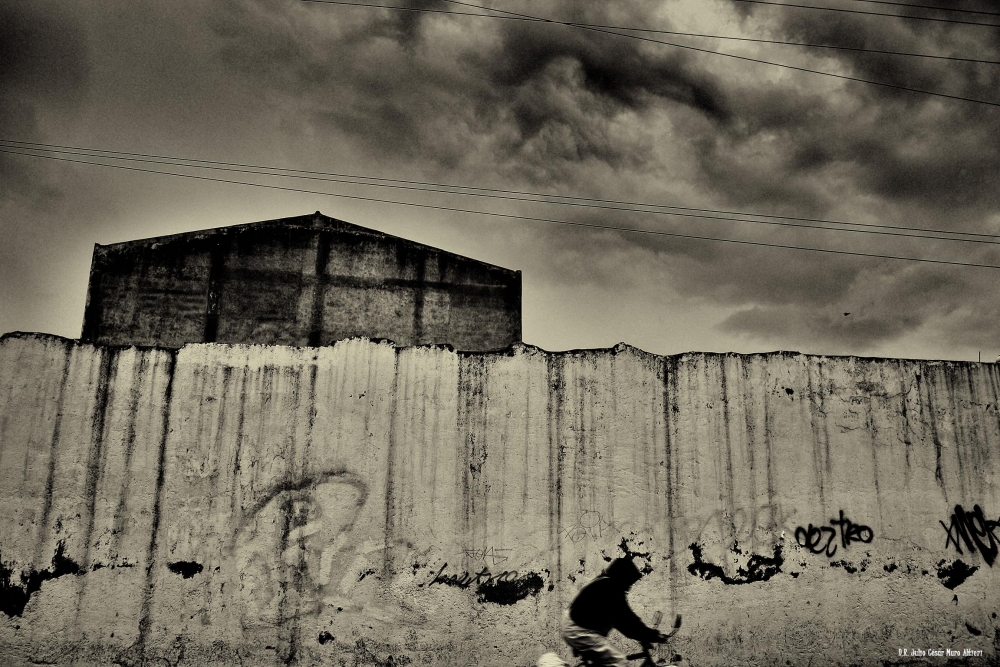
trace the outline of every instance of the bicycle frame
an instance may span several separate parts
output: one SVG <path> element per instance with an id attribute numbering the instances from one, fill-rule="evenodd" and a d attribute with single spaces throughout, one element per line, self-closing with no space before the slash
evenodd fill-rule
<path id="1" fill-rule="evenodd" d="M 627 660 L 644 660 L 638 667 L 660 667 L 651 655 L 652 644 L 646 643 L 641 643 L 642 651 L 626 655 Z M 666 635 L 668 640 L 681 626 L 681 617 L 678 613 L 671 632 Z M 654 619 L 653 628 L 657 628 L 662 619 L 662 612 L 656 612 Z M 592 664 L 587 660 L 583 658 L 575 667 L 588 667 Z M 662 642 L 666 645 L 667 641 Z"/>

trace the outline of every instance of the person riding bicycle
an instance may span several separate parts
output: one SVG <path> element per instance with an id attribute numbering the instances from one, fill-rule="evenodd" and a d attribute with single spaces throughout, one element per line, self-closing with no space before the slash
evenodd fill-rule
<path id="1" fill-rule="evenodd" d="M 571 604 L 566 614 L 563 638 L 575 652 L 596 667 L 627 667 L 627 657 L 611 645 L 606 636 L 615 628 L 625 636 L 645 644 L 665 642 L 669 636 L 646 626 L 627 604 L 626 593 L 643 576 L 630 558 L 619 558 L 612 562 L 605 571 L 581 590 Z"/>

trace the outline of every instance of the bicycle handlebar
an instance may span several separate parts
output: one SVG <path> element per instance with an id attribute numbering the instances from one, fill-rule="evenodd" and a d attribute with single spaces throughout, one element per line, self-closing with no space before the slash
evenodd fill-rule
<path id="1" fill-rule="evenodd" d="M 652 658 L 650 653 L 653 646 L 653 642 L 640 642 L 643 649 L 641 652 L 626 655 L 626 659 L 631 660 L 635 660 L 644 658 L 651 661 Z M 662 642 L 656 643 L 666 643 L 669 639 L 681 626 L 681 615 L 677 614 L 676 618 L 671 632 L 665 634 Z M 657 611 L 654 622 L 653 627 L 657 628 L 662 618 L 662 614 Z"/>

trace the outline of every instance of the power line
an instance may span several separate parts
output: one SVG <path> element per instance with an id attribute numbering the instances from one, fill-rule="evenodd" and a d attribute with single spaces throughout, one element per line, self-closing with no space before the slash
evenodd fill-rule
<path id="1" fill-rule="evenodd" d="M 993 16 L 1000 16 L 999 12 L 993 12 L 955 8 L 926 5 L 914 4 L 903 2 L 894 2 L 886 0 L 851 0 L 857 2 L 895 6 L 918 9 L 929 9 L 939 11 L 964 13 Z"/>
<path id="2" fill-rule="evenodd" d="M 191 167 L 198 166 L 183 163 L 196 163 L 229 167 L 245 167 L 255 170 L 268 170 L 265 172 L 246 172 L 261 175 L 283 176 L 266 172 L 280 171 L 301 174 L 335 177 L 328 179 L 312 179 L 363 185 L 377 185 L 373 183 L 358 183 L 359 180 L 426 186 L 445 189 L 427 191 L 449 194 L 463 194 L 494 193 L 526 196 L 517 200 L 526 202 L 573 205 L 577 202 L 642 207 L 642 209 L 615 209 L 635 212 L 660 213 L 646 209 L 665 209 L 726 215 L 735 215 L 827 224 L 857 226 L 878 229 L 904 230 L 932 234 L 948 234 L 1000 240 L 1000 235 L 948 230 L 790 216 L 718 209 L 708 209 L 623 200 L 596 198 L 527 191 L 388 178 L 366 175 L 306 170 L 242 163 L 236 163 L 151 154 L 137 153 L 4 139 L 0 139 L 0 143 L 21 144 L 15 148 L 58 152 L 110 159 L 119 159 L 112 156 L 144 157 L 170 161 L 163 164 Z M 836 228 L 809 226 L 814 229 L 840 231 Z M 452 190 L 471 190 L 471 193 L 456 192 Z M 739 221 L 733 218 L 717 218 L 721 220 Z"/>
<path id="3" fill-rule="evenodd" d="M 581 29 L 659 44 L 751 62 L 760 63 L 797 71 L 805 72 L 894 89 L 918 93 L 955 100 L 977 103 L 1000 108 L 1000 102 L 996 102 L 954 95 L 883 82 L 871 80 L 801 67 L 760 59 L 670 42 L 597 28 L 579 27 Z M 532 18 L 540 18 L 505 10 L 484 7 L 458 0 L 443 0 L 450 3 L 518 16 L 526 16 Z M 577 27 L 570 23 L 545 18 L 541 20 L 549 23 L 571 27 Z"/>
<path id="4" fill-rule="evenodd" d="M 93 162 L 62 157 L 24 153 L 0 148 L 0 153 L 4 153 L 119 169 L 144 173 L 173 176 L 212 182 L 224 183 L 357 200 L 487 216 L 613 231 L 696 240 L 712 241 L 755 246 L 816 252 L 843 255 L 968 267 L 1000 269 L 1000 265 L 984 264 L 877 254 L 820 248 L 683 234 L 658 230 L 648 230 L 520 215 L 402 201 L 318 191 L 188 174 Z"/>
<path id="5" fill-rule="evenodd" d="M 922 53 L 901 52 L 897 51 L 812 43 L 709 34 L 615 25 L 567 22 L 570 26 L 580 28 L 598 28 L 711 39 L 813 48 L 899 56 L 984 64 L 1000 65 L 1000 61 Z M 529 22 L 545 22 L 544 20 L 518 16 L 490 15 L 450 10 L 351 2 L 344 0 L 301 0 L 305 2 L 354 7 L 387 9 L 397 11 L 451 15 L 490 19 Z"/>
<path id="6" fill-rule="evenodd" d="M 795 4 L 768 0 L 731 0 L 735 2 L 740 2 L 793 8 L 808 9 L 874 16 L 887 17 L 910 20 L 917 20 L 989 27 L 1000 27 L 1000 23 L 987 23 L 962 20 L 921 16 L 915 16 L 869 11 Z"/>
<path id="7" fill-rule="evenodd" d="M 385 187 L 452 195 L 470 196 L 556 205 L 563 205 L 711 220 L 803 228 L 824 231 L 852 232 L 947 241 L 957 241 L 990 244 L 1000 244 L 998 240 L 1000 236 L 959 231 L 919 228 L 782 216 L 733 211 L 684 207 L 629 201 L 588 198 L 513 190 L 506 190 L 395 179 L 349 174 L 300 170 L 266 166 L 94 149 L 0 139 L 0 144 L 24 144 L 14 148 L 80 156 L 226 171 L 256 175 L 306 179 L 370 187 Z M 706 215 L 711 213 L 843 225 L 861 226 L 875 229 L 852 229 L 783 222 Z M 931 236 L 927 234 L 945 234 L 980 237 L 976 238 L 956 238 L 945 236 Z M 901 232 L 879 231 L 883 229 L 903 230 L 923 233 L 910 234 Z M 681 213 L 676 210 L 697 212 Z M 298 173 L 272 173 L 278 171 Z M 654 210 L 663 208 L 672 210 Z"/>
<path id="8" fill-rule="evenodd" d="M 659 44 L 751 62 L 763 64 L 804 72 L 910 92 L 919 93 L 949 99 L 982 104 L 1000 108 L 1000 102 L 996 102 L 932 91 L 845 75 L 802 67 L 702 48 L 670 42 L 589 26 L 585 24 L 577 24 L 529 15 L 452 0 L 443 1 L 489 11 L 499 12 L 531 20 L 581 29 Z M 306 2 L 333 4 L 331 0 L 300 0 Z"/>

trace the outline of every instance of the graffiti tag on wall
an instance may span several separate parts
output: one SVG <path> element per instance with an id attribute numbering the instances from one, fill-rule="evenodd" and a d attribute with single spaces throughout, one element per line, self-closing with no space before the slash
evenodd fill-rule
<path id="1" fill-rule="evenodd" d="M 940 521 L 947 534 L 945 548 L 953 544 L 959 554 L 963 554 L 963 544 L 970 553 L 975 553 L 978 549 L 987 565 L 992 566 L 998 554 L 998 541 L 994 531 L 1000 524 L 1000 520 L 991 520 L 986 518 L 981 508 L 977 503 L 971 512 L 964 510 L 961 505 L 956 505 L 949 526 Z"/>
<path id="2" fill-rule="evenodd" d="M 240 573 L 240 596 L 244 603 L 244 626 L 281 623 L 284 618 L 318 612 L 324 605 L 337 603 L 346 596 L 366 562 L 364 553 L 372 550 L 353 534 L 355 521 L 368 496 L 367 486 L 357 477 L 347 472 L 337 471 L 279 484 L 246 513 L 246 518 L 236 534 L 234 546 Z"/>
<path id="3" fill-rule="evenodd" d="M 676 529 L 679 533 L 689 535 L 695 542 L 710 543 L 720 541 L 732 544 L 770 544 L 785 526 L 789 525 L 797 510 L 785 510 L 780 503 L 775 502 L 747 508 L 741 506 L 734 509 L 718 509 L 706 515 L 674 518 Z"/>
<path id="4" fill-rule="evenodd" d="M 852 542 L 871 543 L 873 539 L 873 531 L 869 526 L 855 523 L 844 515 L 844 511 L 840 509 L 839 518 L 831 519 L 828 525 L 815 526 L 810 523 L 807 528 L 800 526 L 796 528 L 795 533 L 796 543 L 815 554 L 823 553 L 831 558 L 836 552 L 839 545 L 847 549 Z M 839 544 L 834 541 L 840 535 Z"/>
<path id="5" fill-rule="evenodd" d="M 463 554 L 467 557 L 475 560 L 490 561 L 495 565 L 508 560 L 510 556 L 508 555 L 514 549 L 506 548 L 498 548 L 491 546 L 480 549 L 465 549 Z"/>
<path id="6" fill-rule="evenodd" d="M 600 512 L 593 510 L 583 510 L 574 525 L 561 527 L 560 531 L 571 543 L 577 543 L 587 538 L 600 539 L 606 535 L 617 536 L 628 531 L 632 525 L 630 521 L 617 521 L 613 518 L 605 518 Z"/>

